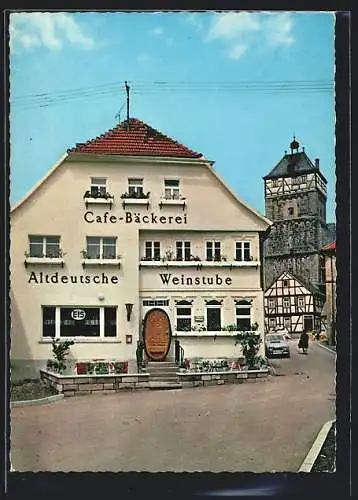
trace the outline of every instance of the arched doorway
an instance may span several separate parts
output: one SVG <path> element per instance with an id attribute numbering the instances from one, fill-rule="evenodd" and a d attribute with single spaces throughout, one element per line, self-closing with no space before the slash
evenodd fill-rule
<path id="1" fill-rule="evenodd" d="M 170 320 L 167 313 L 163 309 L 157 308 L 153 308 L 146 313 L 143 324 L 143 336 L 144 346 L 146 354 L 151 361 L 164 361 L 168 354 L 170 347 L 172 334 Z"/>

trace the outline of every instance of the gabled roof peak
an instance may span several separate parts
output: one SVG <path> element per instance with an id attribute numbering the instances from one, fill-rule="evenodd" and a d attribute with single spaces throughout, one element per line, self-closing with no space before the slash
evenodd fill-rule
<path id="1" fill-rule="evenodd" d="M 175 140 L 170 138 L 137 118 L 129 118 L 106 132 L 94 138 L 83 143 L 79 143 L 74 147 L 67 151 L 69 154 L 76 153 L 107 155 L 128 155 L 188 158 L 202 158 L 202 154 L 192 150 Z"/>

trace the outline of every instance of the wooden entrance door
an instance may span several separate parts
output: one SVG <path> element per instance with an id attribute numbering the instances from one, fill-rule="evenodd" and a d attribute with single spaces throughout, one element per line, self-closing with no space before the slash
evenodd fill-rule
<path id="1" fill-rule="evenodd" d="M 143 332 L 143 336 L 145 351 L 150 360 L 157 361 L 163 361 L 165 360 L 170 348 L 172 332 L 169 318 L 167 314 L 164 310 L 158 308 L 154 308 L 148 311 L 144 319 Z"/>

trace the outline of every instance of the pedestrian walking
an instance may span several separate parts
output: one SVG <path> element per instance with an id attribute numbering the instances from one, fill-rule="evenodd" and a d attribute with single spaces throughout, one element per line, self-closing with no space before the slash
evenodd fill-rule
<path id="1" fill-rule="evenodd" d="M 308 332 L 307 334 L 306 330 L 302 330 L 304 331 L 301 333 L 298 345 L 298 348 L 302 349 L 302 353 L 305 354 L 307 354 L 308 345 L 309 339 Z"/>

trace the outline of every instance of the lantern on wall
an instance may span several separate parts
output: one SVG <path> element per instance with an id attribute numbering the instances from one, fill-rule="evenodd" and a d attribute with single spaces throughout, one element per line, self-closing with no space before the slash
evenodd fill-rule
<path id="1" fill-rule="evenodd" d="M 129 322 L 130 320 L 133 307 L 133 304 L 131 303 L 127 303 L 125 304 L 127 316 L 127 321 Z"/>

